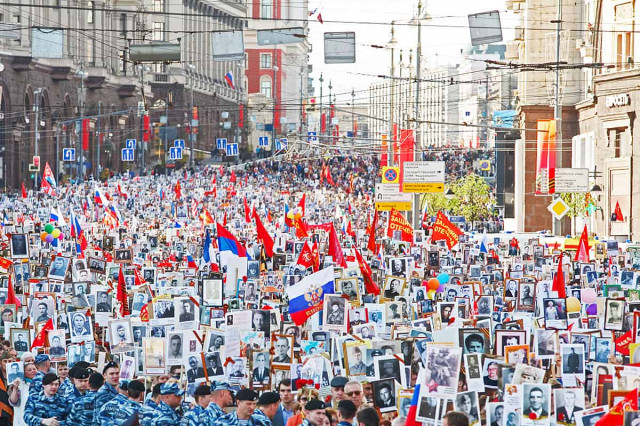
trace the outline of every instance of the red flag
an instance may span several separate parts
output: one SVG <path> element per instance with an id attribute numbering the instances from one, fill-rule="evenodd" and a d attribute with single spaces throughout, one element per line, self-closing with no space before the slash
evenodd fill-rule
<path id="1" fill-rule="evenodd" d="M 589 254 L 588 233 L 587 228 L 585 223 L 580 239 L 576 253 L 574 261 L 589 263 Z"/>
<path id="2" fill-rule="evenodd" d="M 624 422 L 624 413 L 628 411 L 638 411 L 638 390 L 637 388 L 625 394 L 624 399 L 618 403 L 596 422 L 595 426 L 622 426 Z"/>
<path id="3" fill-rule="evenodd" d="M 5 302 L 6 305 L 16 305 L 16 307 L 20 307 L 21 303 L 20 299 L 16 296 L 15 291 L 12 280 L 12 274 L 9 274 L 8 285 L 8 293 L 7 298 Z"/>
<path id="4" fill-rule="evenodd" d="M 264 226 L 258 215 L 254 211 L 254 218 L 256 222 L 256 227 L 258 238 L 262 243 L 264 247 L 267 257 L 273 257 L 273 252 L 274 242 L 272 238 Z"/>
<path id="5" fill-rule="evenodd" d="M 119 271 L 116 299 L 120 302 L 120 315 L 123 317 L 130 314 L 128 307 L 128 299 L 126 287 L 126 283 L 124 277 L 123 267 L 121 263 Z"/>
<path id="6" fill-rule="evenodd" d="M 336 265 L 345 268 L 347 267 L 346 261 L 333 223 L 330 223 L 329 244 L 328 254 L 332 257 Z"/>
<path id="7" fill-rule="evenodd" d="M 201 216 L 204 226 L 205 225 L 216 223 L 215 222 L 213 218 L 206 208 L 207 207 L 203 207 L 203 212 Z"/>
<path id="8" fill-rule="evenodd" d="M 89 146 L 90 124 L 90 120 L 88 119 L 83 119 L 82 122 L 82 150 L 86 151 L 89 150 Z"/>
<path id="9" fill-rule="evenodd" d="M 141 322 L 149 322 L 148 304 L 144 304 L 140 311 L 140 316 Z"/>
<path id="10" fill-rule="evenodd" d="M 297 264 L 302 266 L 306 268 L 313 267 L 315 263 L 313 254 L 307 243 L 305 241 L 302 251 L 301 251 L 297 261 Z"/>
<path id="11" fill-rule="evenodd" d="M 616 351 L 628 357 L 629 353 L 629 344 L 633 342 L 633 338 L 632 331 L 630 330 L 615 340 Z"/>
<path id="12" fill-rule="evenodd" d="M 320 260 L 318 244 L 317 242 L 314 242 L 312 247 L 313 261 L 314 261 L 313 268 L 314 272 L 316 272 L 319 270 Z"/>
<path id="13" fill-rule="evenodd" d="M 562 265 L 562 252 L 559 257 L 558 269 L 553 281 L 552 286 L 552 291 L 558 291 L 558 298 L 566 298 L 566 292 L 564 279 L 564 275 Z"/>
<path id="14" fill-rule="evenodd" d="M 45 347 L 45 339 L 48 331 L 54 330 L 53 318 L 49 318 L 43 327 L 38 333 L 34 339 L 32 344 L 32 348 L 39 347 Z"/>
<path id="15" fill-rule="evenodd" d="M 251 221 L 251 213 L 246 197 L 243 197 L 244 208 L 245 218 L 246 223 L 250 223 Z M 254 212 L 255 214 L 255 209 Z"/>
<path id="16" fill-rule="evenodd" d="M 379 211 L 375 210 L 373 220 L 369 234 L 368 244 L 367 245 L 367 249 L 371 251 L 373 253 L 375 253 L 376 247 L 376 233 L 378 218 L 378 212 Z"/>
<path id="17" fill-rule="evenodd" d="M 323 19 L 321 13 L 318 13 L 317 15 L 317 19 L 322 25 L 323 23 Z"/>
<path id="18" fill-rule="evenodd" d="M 459 236 L 465 234 L 451 222 L 449 220 L 440 210 L 436 216 L 436 220 L 433 226 L 433 230 L 431 238 L 432 241 L 445 240 L 450 251 L 459 241 Z"/>
<path id="19" fill-rule="evenodd" d="M 395 231 L 401 231 L 401 240 L 408 242 L 413 242 L 413 229 L 410 223 L 405 219 L 403 215 L 396 210 L 392 208 L 389 215 L 389 222 L 387 234 L 388 237 L 392 237 Z M 456 242 L 457 244 L 457 237 Z"/>
<path id="20" fill-rule="evenodd" d="M 237 179 L 236 175 L 235 170 L 232 170 L 229 181 L 235 184 L 237 180 Z"/>
<path id="21" fill-rule="evenodd" d="M 624 217 L 621 210 L 619 203 L 617 200 L 614 213 L 615 215 L 615 221 L 619 221 L 623 222 L 624 221 Z"/>
<path id="22" fill-rule="evenodd" d="M 22 182 L 21 186 L 22 194 L 22 198 L 25 199 L 28 197 L 24 182 Z"/>
<path id="23" fill-rule="evenodd" d="M 326 179 L 327 183 L 328 183 L 333 186 L 337 186 L 332 178 L 329 168 L 329 166 L 327 166 L 325 170 L 326 170 Z"/>
<path id="24" fill-rule="evenodd" d="M 225 210 L 223 218 L 223 226 L 226 227 L 227 225 L 227 213 Z"/>
<path id="25" fill-rule="evenodd" d="M 302 212 L 302 216 L 304 217 L 305 213 L 305 205 L 306 193 L 304 193 L 298 204 L 298 208 L 299 206 Z"/>
<path id="26" fill-rule="evenodd" d="M 135 285 L 138 286 L 145 284 L 146 284 L 146 282 L 142 276 L 137 268 L 135 270 L 134 268 Z"/>
<path id="27" fill-rule="evenodd" d="M 380 295 L 380 289 L 378 285 L 373 281 L 372 276 L 372 272 L 370 266 L 366 263 L 358 249 L 355 249 L 356 256 L 363 278 L 367 294 Z"/>
<path id="28" fill-rule="evenodd" d="M 295 218 L 292 224 L 294 228 L 295 226 L 296 232 L 296 237 L 299 238 L 304 238 L 309 236 L 308 233 L 306 223 L 301 219 L 303 218 Z"/>
<path id="29" fill-rule="evenodd" d="M 178 181 L 175 186 L 175 191 L 176 199 L 178 199 L 178 201 L 181 197 L 181 189 L 180 182 Z"/>

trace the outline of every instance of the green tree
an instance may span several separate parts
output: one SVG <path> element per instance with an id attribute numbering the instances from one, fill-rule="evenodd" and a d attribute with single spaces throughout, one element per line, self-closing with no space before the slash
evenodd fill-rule
<path id="1" fill-rule="evenodd" d="M 560 193 L 560 198 L 568 205 L 569 209 L 566 215 L 571 218 L 584 218 L 588 217 L 588 213 L 587 209 L 589 204 L 589 200 L 595 207 L 595 199 L 587 195 L 589 193 Z"/>
<path id="2" fill-rule="evenodd" d="M 451 214 L 465 217 L 467 221 L 472 223 L 482 219 L 491 215 L 493 208 L 495 204 L 495 200 L 490 188 L 485 179 L 475 174 L 470 174 L 452 183 L 451 188 L 454 194 L 449 201 L 449 209 Z"/>

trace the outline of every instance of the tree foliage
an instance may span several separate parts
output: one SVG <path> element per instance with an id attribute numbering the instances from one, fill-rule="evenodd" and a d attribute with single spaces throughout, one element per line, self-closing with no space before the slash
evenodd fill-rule
<path id="1" fill-rule="evenodd" d="M 468 221 L 471 222 L 483 219 L 491 215 L 493 207 L 495 204 L 495 199 L 485 179 L 475 174 L 471 174 L 459 179 L 448 186 L 454 193 L 449 199 L 443 194 L 425 194 L 423 198 L 423 203 L 427 202 L 427 212 L 429 216 L 435 216 L 439 210 L 446 211 L 451 215 L 462 216 Z"/>
<path id="2" fill-rule="evenodd" d="M 588 207 L 590 204 L 593 211 L 596 206 L 597 208 L 596 200 L 587 193 L 560 193 L 560 198 L 568 205 L 569 209 L 566 215 L 571 218 L 585 218 L 589 216 Z"/>

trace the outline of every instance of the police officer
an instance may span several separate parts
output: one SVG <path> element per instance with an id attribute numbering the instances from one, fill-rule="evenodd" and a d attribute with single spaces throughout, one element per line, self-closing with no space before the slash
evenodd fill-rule
<path id="1" fill-rule="evenodd" d="M 71 404 L 71 411 L 67 419 L 67 424 L 72 425 L 90 425 L 94 423 L 94 417 L 95 399 L 97 395 L 97 391 L 104 385 L 104 377 L 99 373 L 92 373 L 88 379 L 89 388 L 87 392 L 75 399 Z M 76 373 L 78 376 L 80 373 Z"/>
<path id="2" fill-rule="evenodd" d="M 98 391 L 95 399 L 94 414 L 94 419 L 98 419 L 100 410 L 102 406 L 118 395 L 118 391 L 119 375 L 120 371 L 116 362 L 110 361 L 103 369 L 103 375 L 105 382 L 103 386 Z"/>
<path id="3" fill-rule="evenodd" d="M 272 420 L 278 411 L 280 404 L 280 395 L 276 392 L 264 392 L 259 396 L 257 407 L 252 416 L 253 419 L 256 425 L 267 426 L 273 426 Z"/>
<path id="4" fill-rule="evenodd" d="M 60 379 L 55 373 L 46 373 L 42 379 L 41 383 L 43 387 L 43 392 L 36 394 L 30 393 L 25 409 L 23 419 L 30 426 L 37 426 L 41 425 L 48 426 L 57 426 L 64 423 L 69 413 L 70 407 L 66 400 L 62 396 L 58 395 L 58 391 L 60 384 Z"/>
<path id="5" fill-rule="evenodd" d="M 153 415 L 151 426 L 177 426 L 180 422 L 180 416 L 175 410 L 180 406 L 184 392 L 176 383 L 165 383 L 160 386 L 160 402 Z"/>
<path id="6" fill-rule="evenodd" d="M 143 383 L 137 380 L 128 383 L 127 390 L 128 398 L 120 394 L 107 403 L 100 409 L 99 416 L 96 420 L 96 424 L 102 426 L 113 426 L 120 425 L 140 409 L 144 400 L 145 387 Z"/>
<path id="7" fill-rule="evenodd" d="M 151 398 L 144 402 L 142 406 L 139 410 L 138 415 L 140 426 L 147 426 L 151 423 L 155 411 L 158 407 L 158 404 L 160 400 L 160 391 L 161 383 L 156 383 L 152 389 Z"/>
<path id="8" fill-rule="evenodd" d="M 42 380 L 45 375 L 50 372 L 51 366 L 51 362 L 49 356 L 45 354 L 40 354 L 35 357 L 35 365 L 38 371 L 32 380 L 29 390 L 29 394 L 38 394 L 42 392 Z"/>
<path id="9" fill-rule="evenodd" d="M 252 417 L 254 413 L 258 399 L 258 394 L 254 391 L 250 389 L 242 389 L 236 393 L 237 408 L 236 411 L 216 420 L 215 425 L 218 426 L 238 426 L 242 423 L 251 426 L 259 426 L 263 425 L 259 420 Z"/>
<path id="10" fill-rule="evenodd" d="M 61 384 L 59 392 L 71 401 L 75 400 L 86 393 L 89 388 L 89 378 L 92 372 L 92 371 L 87 368 L 90 365 L 83 360 L 72 367 L 69 371 L 69 377 Z M 68 383 L 66 387 L 64 383 Z"/>
<path id="11" fill-rule="evenodd" d="M 214 381 L 211 386 L 211 402 L 207 408 L 201 413 L 199 420 L 200 424 L 205 425 L 213 425 L 219 419 L 226 415 L 224 409 L 229 406 L 233 405 L 233 391 L 228 383 Z"/>
<path id="12" fill-rule="evenodd" d="M 195 426 L 199 424 L 199 418 L 212 401 L 211 396 L 211 387 L 207 385 L 203 384 L 203 385 L 198 386 L 194 392 L 194 396 L 196 404 L 194 407 L 185 414 L 181 421 L 181 425 L 186 426 Z"/>

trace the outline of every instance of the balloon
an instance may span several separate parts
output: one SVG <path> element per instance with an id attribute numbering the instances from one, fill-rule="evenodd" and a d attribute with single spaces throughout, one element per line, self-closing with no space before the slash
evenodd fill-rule
<path id="1" fill-rule="evenodd" d="M 441 273 L 436 277 L 439 282 L 439 283 L 444 284 L 448 283 L 450 278 L 449 274 L 447 273 Z"/>
<path id="2" fill-rule="evenodd" d="M 581 308 L 581 306 L 580 302 L 577 298 L 573 297 L 568 297 L 566 300 L 566 304 L 567 312 L 579 312 Z"/>
<path id="3" fill-rule="evenodd" d="M 47 234 L 52 234 L 50 233 L 54 230 L 54 226 L 50 223 L 46 225 L 44 229 Z"/>
<path id="4" fill-rule="evenodd" d="M 444 284 L 440 284 L 439 288 L 437 290 L 438 293 L 443 293 L 445 289 L 445 285 Z"/>
<path id="5" fill-rule="evenodd" d="M 54 237 L 50 234 L 48 234 L 45 239 L 46 242 L 51 243 L 54 241 Z"/>
<path id="6" fill-rule="evenodd" d="M 592 288 L 586 288 L 582 290 L 581 294 L 581 298 L 584 303 L 588 303 L 590 304 L 595 302 L 596 300 L 597 295 L 596 291 Z"/>
<path id="7" fill-rule="evenodd" d="M 588 315 L 597 315 L 597 304 L 591 304 L 587 307 L 586 311 Z"/>
<path id="8" fill-rule="evenodd" d="M 434 291 L 438 290 L 440 283 L 437 278 L 432 278 L 428 280 L 428 286 L 429 290 L 433 290 Z"/>
<path id="9" fill-rule="evenodd" d="M 54 229 L 51 233 L 51 234 L 54 238 L 58 238 L 60 236 L 61 232 L 59 229 Z"/>
<path id="10" fill-rule="evenodd" d="M 44 241 L 45 241 L 45 239 L 48 234 L 46 232 L 42 232 L 40 235 L 41 240 Z"/>
<path id="11" fill-rule="evenodd" d="M 64 237 L 64 235 L 61 231 L 60 234 L 58 237 L 59 240 L 62 240 Z"/>
<path id="12" fill-rule="evenodd" d="M 435 293 L 435 291 L 433 290 L 429 290 L 427 293 L 427 297 L 430 299 L 434 299 Z"/>

